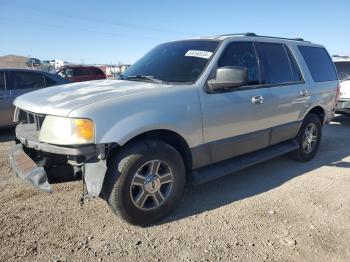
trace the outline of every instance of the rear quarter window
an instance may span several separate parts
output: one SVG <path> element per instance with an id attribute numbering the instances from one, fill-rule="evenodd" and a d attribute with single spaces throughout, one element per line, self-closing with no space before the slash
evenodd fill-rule
<path id="1" fill-rule="evenodd" d="M 298 46 L 298 48 L 305 61 L 313 79 L 316 82 L 321 82 L 338 80 L 338 77 L 334 67 L 334 65 L 328 53 L 324 48 L 307 46 Z"/>
<path id="2" fill-rule="evenodd" d="M 104 75 L 103 71 L 101 69 L 97 68 L 90 68 L 91 74 L 96 75 Z"/>

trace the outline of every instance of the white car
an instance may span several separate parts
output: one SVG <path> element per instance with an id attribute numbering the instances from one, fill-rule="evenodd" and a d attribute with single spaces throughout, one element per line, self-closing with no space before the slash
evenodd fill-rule
<path id="1" fill-rule="evenodd" d="M 335 66 L 336 66 L 338 73 L 340 81 L 340 90 L 339 99 L 337 104 L 336 111 L 339 113 L 350 113 L 350 56 L 334 56 L 333 58 Z"/>

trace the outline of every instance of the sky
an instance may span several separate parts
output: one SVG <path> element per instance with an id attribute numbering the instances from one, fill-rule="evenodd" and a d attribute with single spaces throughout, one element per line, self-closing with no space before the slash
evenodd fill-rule
<path id="1" fill-rule="evenodd" d="M 0 40 L 0 56 L 11 54 L 35 57 L 42 60 L 61 59 L 74 63 L 96 64 L 101 63 L 109 64 L 126 63 L 133 63 L 156 45 L 164 42 L 200 36 L 214 35 L 232 33 L 252 32 L 262 35 L 285 37 L 300 37 L 310 41 L 324 45 L 331 54 L 350 54 L 350 0 L 293 0 L 258 0 L 240 1 L 230 0 L 126 0 L 122 1 L 116 0 L 62 0 L 56 1 L 38 0 L 34 1 L 22 0 L 0 0 L 0 22 L 2 34 Z"/>

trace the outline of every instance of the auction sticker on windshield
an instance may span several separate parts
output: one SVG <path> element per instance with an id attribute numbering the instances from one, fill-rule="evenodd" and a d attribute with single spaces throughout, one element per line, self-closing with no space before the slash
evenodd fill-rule
<path id="1" fill-rule="evenodd" d="M 184 55 L 186 56 L 197 57 L 201 58 L 208 59 L 211 57 L 212 53 L 212 52 L 203 51 L 199 50 L 188 50 L 186 54 Z"/>

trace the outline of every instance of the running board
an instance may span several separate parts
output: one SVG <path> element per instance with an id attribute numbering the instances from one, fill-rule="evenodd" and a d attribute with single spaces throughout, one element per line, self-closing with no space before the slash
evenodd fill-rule
<path id="1" fill-rule="evenodd" d="M 259 163 L 272 159 L 292 151 L 298 149 L 298 145 L 295 140 L 291 140 L 286 142 L 280 143 L 276 145 L 250 153 L 227 160 L 205 167 L 194 170 L 192 172 L 189 179 L 190 184 L 195 185 L 199 185 L 207 182 L 236 172 Z"/>

